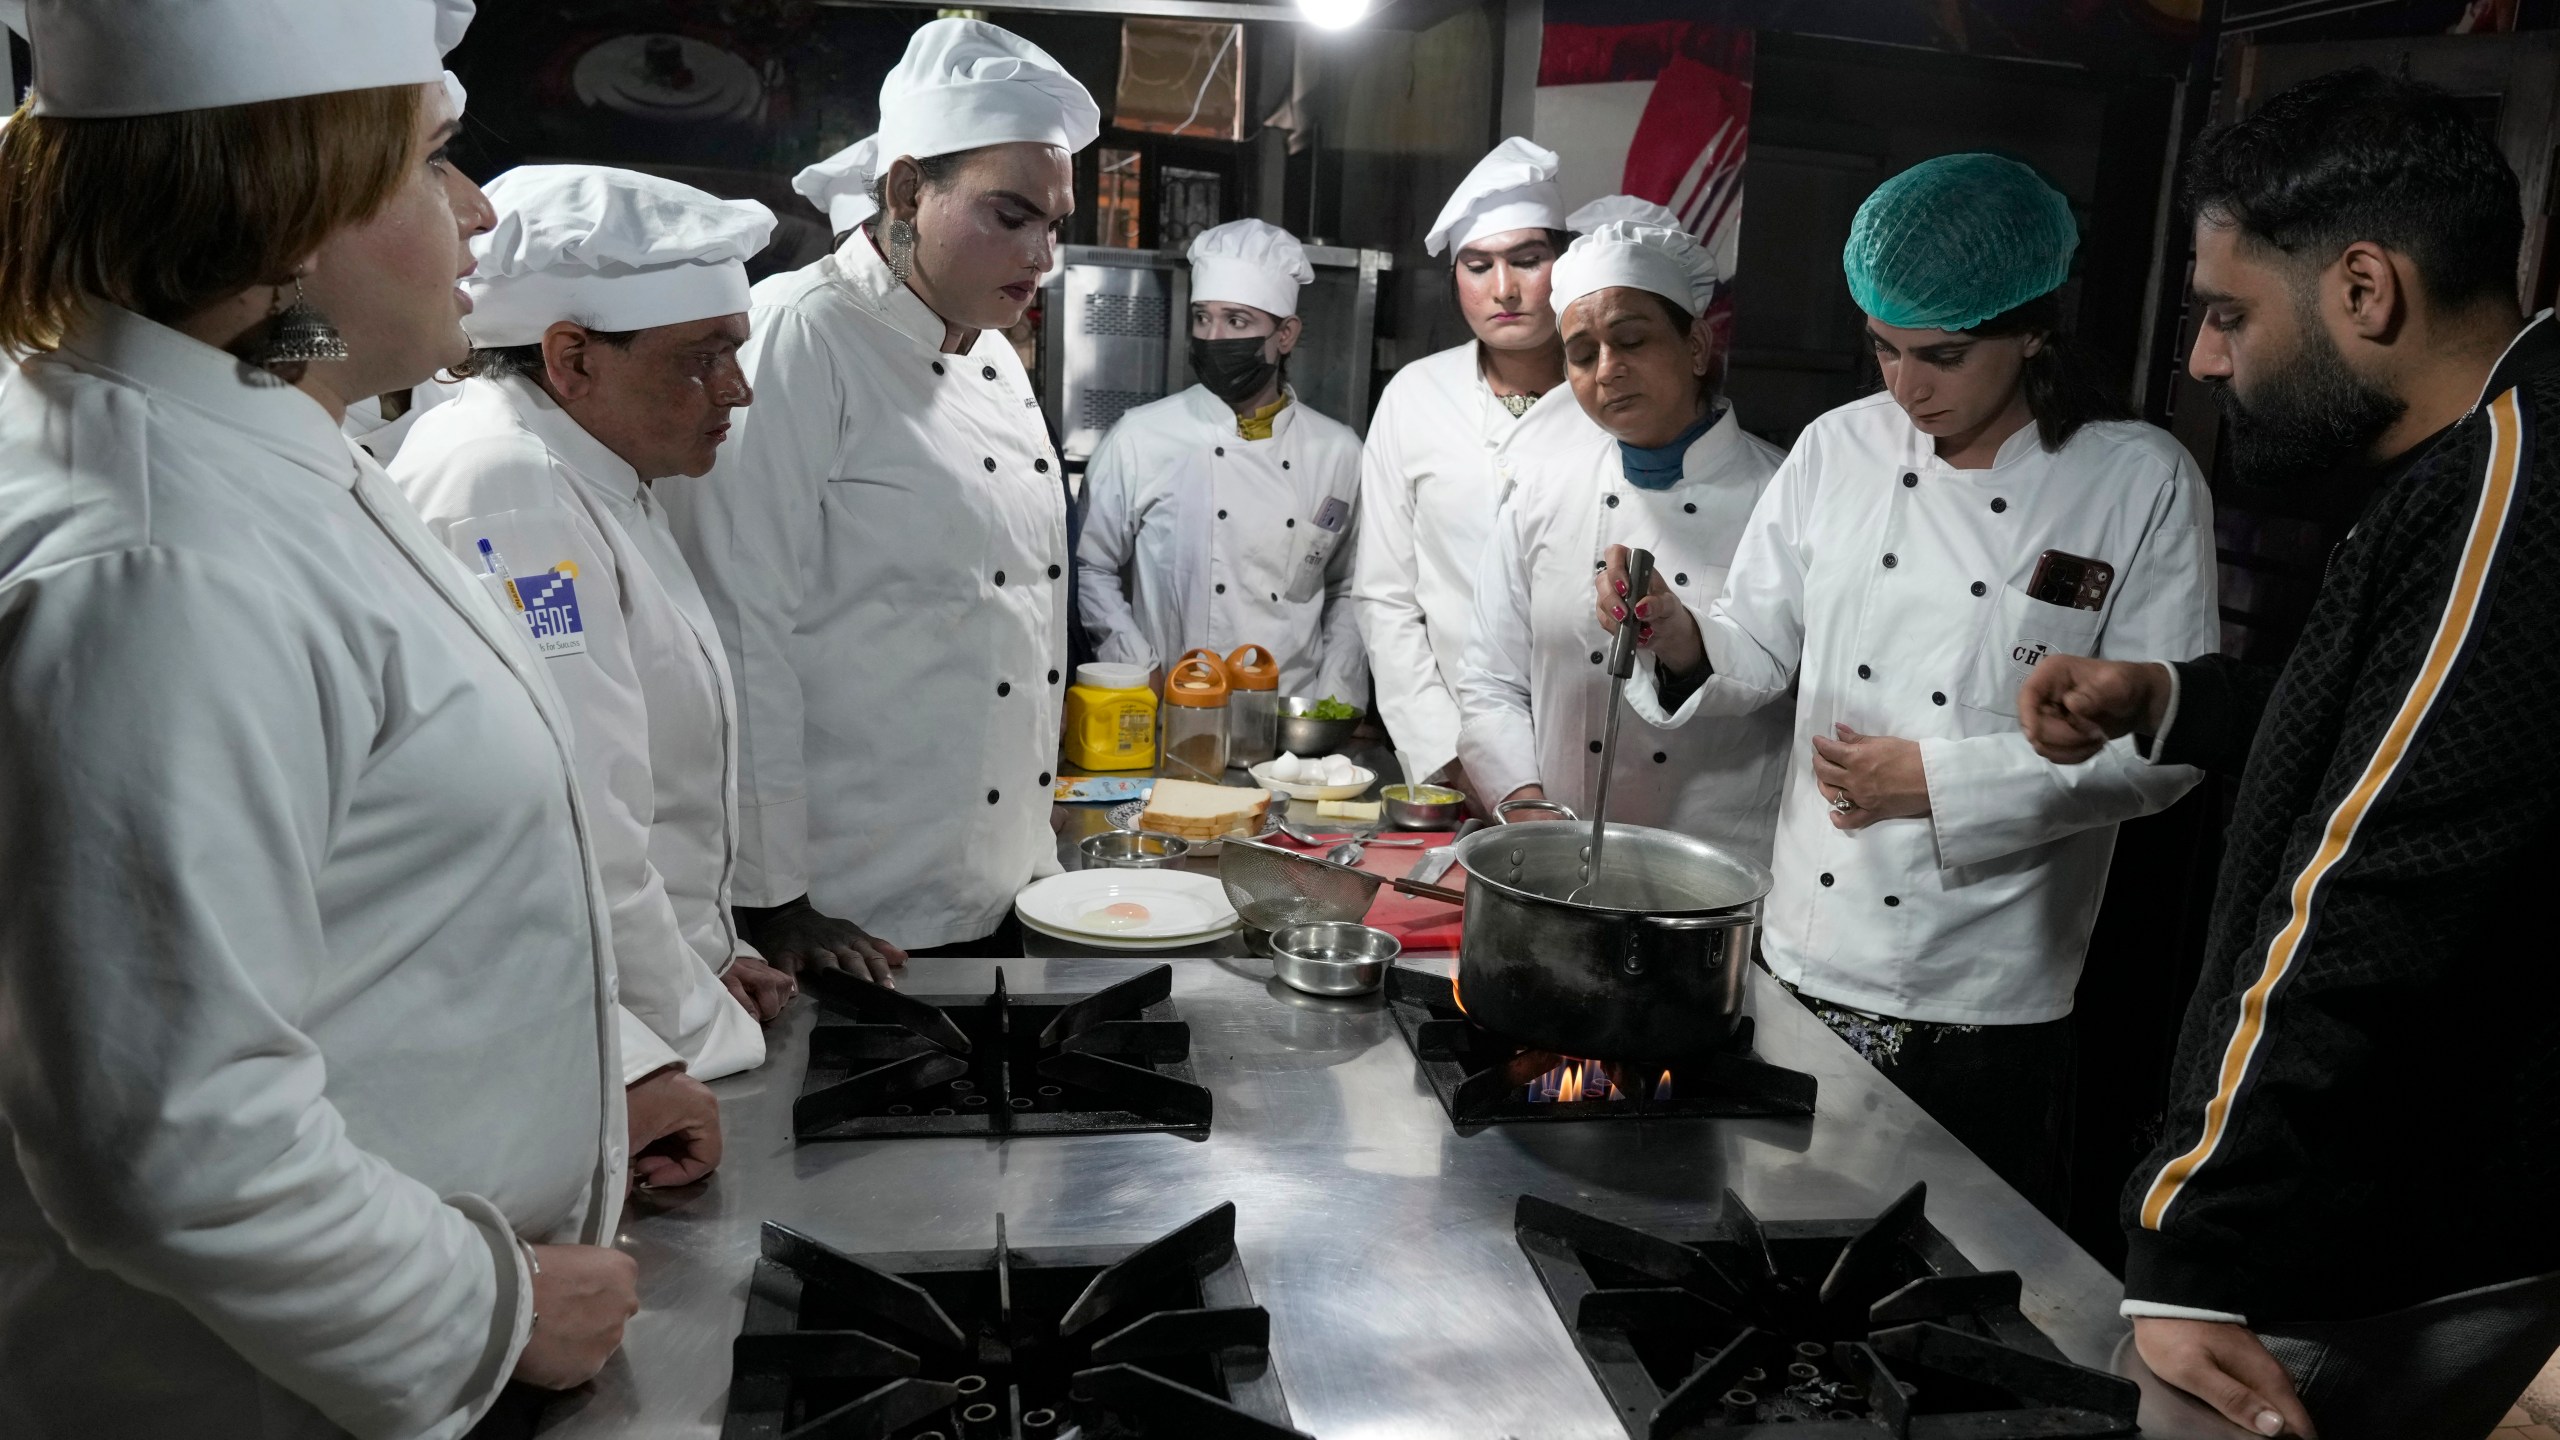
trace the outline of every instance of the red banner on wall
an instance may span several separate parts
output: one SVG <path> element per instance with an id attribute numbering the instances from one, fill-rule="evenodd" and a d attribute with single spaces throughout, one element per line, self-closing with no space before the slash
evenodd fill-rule
<path id="1" fill-rule="evenodd" d="M 1742 179 L 1750 119 L 1753 31 L 1677 19 L 1619 24 L 1548 23 L 1543 30 L 1533 137 L 1562 156 L 1561 182 L 1571 206 L 1614 192 L 1633 195 L 1669 206 L 1714 257 L 1727 286 L 1713 309 L 1720 333 L 1728 327 L 1742 208 Z"/>

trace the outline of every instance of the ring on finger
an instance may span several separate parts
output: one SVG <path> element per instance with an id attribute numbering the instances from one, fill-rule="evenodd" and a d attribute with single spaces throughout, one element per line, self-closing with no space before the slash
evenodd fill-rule
<path id="1" fill-rule="evenodd" d="M 1844 787 L 1837 787 L 1831 808 L 1837 813 L 1848 813 L 1858 808 Z"/>

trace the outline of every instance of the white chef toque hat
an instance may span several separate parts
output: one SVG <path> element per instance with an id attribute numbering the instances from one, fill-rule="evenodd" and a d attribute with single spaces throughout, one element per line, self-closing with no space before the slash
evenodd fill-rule
<path id="1" fill-rule="evenodd" d="M 604 331 L 631 331 L 746 312 L 750 307 L 745 262 L 766 245 L 776 220 L 760 202 L 723 200 L 687 185 L 638 172 L 594 165 L 523 166 L 496 177 L 485 190 L 499 218 L 495 227 L 470 243 L 479 268 L 461 283 L 475 306 L 463 324 L 474 346 L 492 348 L 537 343 L 550 325 L 564 320 Z"/>
<path id="2" fill-rule="evenodd" d="M 880 95 L 881 128 L 877 136 L 881 168 L 898 157 L 928 158 L 1001 143 L 1030 142 L 1056 145 L 1075 153 L 1095 141 L 1100 131 L 1100 108 L 1083 85 L 1040 48 L 997 26 L 978 20 L 938 19 L 921 27 L 882 84 Z"/>
<path id="3" fill-rule="evenodd" d="M 1302 244 L 1286 230 L 1258 219 L 1249 218 L 1228 222 L 1198 233 L 1186 251 L 1193 270 L 1189 296 L 1193 302 L 1216 301 L 1247 305 L 1283 319 L 1295 315 L 1300 287 L 1316 278 Z"/>
<path id="4" fill-rule="evenodd" d="M 435 0 L 437 12 L 435 41 L 439 55 L 449 55 L 461 42 L 475 11 L 475 0 Z M 448 68 L 441 71 L 441 79 L 453 113 L 457 119 L 465 112 L 468 92 L 455 73 Z"/>
<path id="5" fill-rule="evenodd" d="M 1684 231 L 1627 220 L 1611 220 L 1578 237 L 1552 267 L 1551 304 L 1560 317 L 1572 302 L 1596 291 L 1614 287 L 1631 287 L 1663 295 L 1695 317 L 1705 311 L 1720 282 L 1711 255 Z"/>
<path id="6" fill-rule="evenodd" d="M 371 88 L 437 82 L 442 74 L 440 32 L 448 27 L 457 39 L 470 14 L 469 0 L 29 0 L 27 22 L 36 75 L 33 113 L 62 118 L 111 118 L 164 114 Z"/>
<path id="7" fill-rule="evenodd" d="M 1611 220 L 1623 220 L 1680 231 L 1688 228 L 1677 214 L 1665 205 L 1624 193 L 1599 197 L 1574 210 L 1567 218 L 1565 228 L 1578 232 L 1588 232 Z"/>
<path id="8" fill-rule="evenodd" d="M 879 207 L 870 194 L 878 170 L 879 136 L 874 134 L 800 170 L 792 180 L 793 190 L 828 215 L 831 231 L 837 235 L 849 232 L 876 214 Z"/>
<path id="9" fill-rule="evenodd" d="M 1425 238 L 1426 251 L 1433 256 L 1460 249 L 1478 237 L 1526 228 L 1565 229 L 1565 204 L 1556 179 L 1560 161 L 1556 153 L 1525 138 L 1508 137 L 1476 164 L 1448 200 Z"/>

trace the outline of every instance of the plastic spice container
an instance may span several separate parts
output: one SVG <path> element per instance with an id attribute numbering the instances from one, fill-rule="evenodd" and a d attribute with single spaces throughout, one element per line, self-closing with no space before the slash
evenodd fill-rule
<path id="1" fill-rule="evenodd" d="M 1228 762 L 1227 728 L 1230 687 L 1224 663 L 1215 651 L 1199 649 L 1188 652 L 1167 672 L 1159 724 L 1160 753 L 1158 774 L 1165 777 L 1220 784 Z"/>
<path id="2" fill-rule="evenodd" d="M 1071 767 L 1099 772 L 1145 769 L 1156 756 L 1156 697 L 1147 684 L 1147 672 L 1140 667 L 1096 662 L 1078 666 L 1065 700 L 1065 754 Z"/>
<path id="3" fill-rule="evenodd" d="M 1249 644 L 1237 649 L 1225 659 L 1230 687 L 1228 718 L 1228 760 L 1233 765 L 1250 767 L 1273 759 L 1278 756 L 1279 693 L 1280 670 L 1275 656 L 1263 646 Z"/>

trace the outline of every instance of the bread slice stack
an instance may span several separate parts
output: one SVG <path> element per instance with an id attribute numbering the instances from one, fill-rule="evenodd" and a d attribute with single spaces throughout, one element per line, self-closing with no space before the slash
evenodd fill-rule
<path id="1" fill-rule="evenodd" d="M 1216 786 L 1172 779 L 1157 780 L 1138 821 L 1142 831 L 1174 835 L 1198 844 L 1230 834 L 1254 834 L 1262 831 L 1270 800 L 1268 792 L 1258 789 Z"/>

